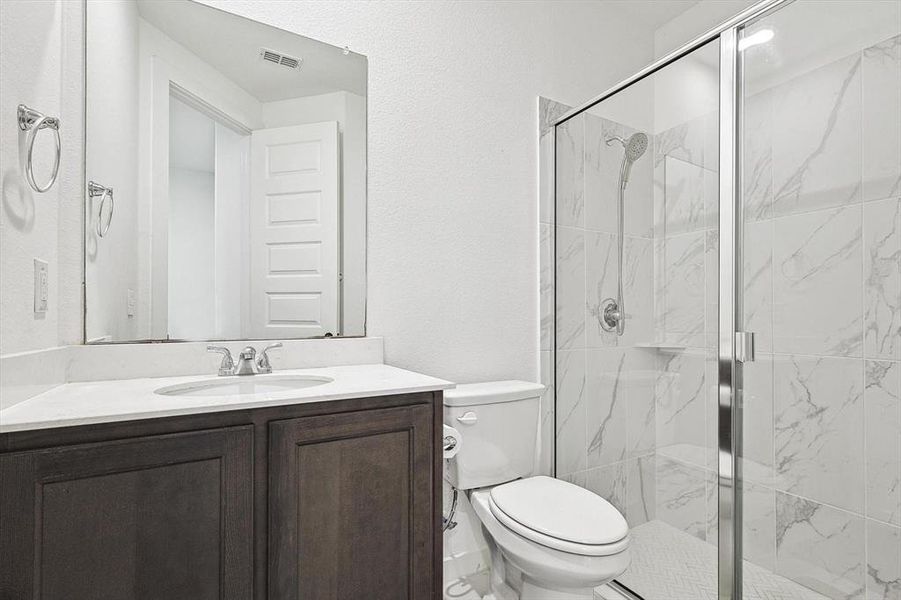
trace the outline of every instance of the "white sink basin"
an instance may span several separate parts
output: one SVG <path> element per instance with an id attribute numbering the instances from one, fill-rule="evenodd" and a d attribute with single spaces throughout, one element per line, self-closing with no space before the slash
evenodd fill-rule
<path id="1" fill-rule="evenodd" d="M 266 394 L 284 392 L 312 387 L 332 382 L 332 378 L 316 376 L 253 376 L 225 377 L 163 387 L 155 390 L 156 394 L 171 396 L 228 396 Z"/>

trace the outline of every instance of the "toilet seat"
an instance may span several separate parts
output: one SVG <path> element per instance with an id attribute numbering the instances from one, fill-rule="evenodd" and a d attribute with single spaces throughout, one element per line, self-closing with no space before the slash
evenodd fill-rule
<path id="1" fill-rule="evenodd" d="M 502 524 L 514 532 L 538 544 L 568 553 L 586 556 L 607 556 L 624 551 L 629 544 L 627 523 L 619 511 L 604 499 L 585 489 L 561 480 L 543 476 L 537 476 L 511 482 L 492 488 L 488 499 L 491 512 Z"/>

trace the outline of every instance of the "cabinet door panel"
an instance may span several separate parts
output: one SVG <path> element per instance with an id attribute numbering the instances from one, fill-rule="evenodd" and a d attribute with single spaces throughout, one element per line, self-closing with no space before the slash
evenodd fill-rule
<path id="1" fill-rule="evenodd" d="M 28 451 L 0 456 L 0 555 L 10 559 L 0 574 L 0 598 L 79 599 L 245 599 L 251 596 L 252 552 L 252 427 L 238 427 Z"/>
<path id="2" fill-rule="evenodd" d="M 393 600 L 430 598 L 432 593 L 432 503 L 432 411 L 430 406 L 415 406 L 277 421 L 270 425 L 270 597 L 274 600 L 340 600 L 361 598 Z"/>

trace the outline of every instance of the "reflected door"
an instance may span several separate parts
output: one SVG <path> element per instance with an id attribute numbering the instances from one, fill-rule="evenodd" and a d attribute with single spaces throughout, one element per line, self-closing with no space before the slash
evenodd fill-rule
<path id="1" fill-rule="evenodd" d="M 252 133 L 250 245 L 251 259 L 250 337 L 307 337 L 339 333 L 338 214 L 339 210 L 338 165 L 338 126 L 334 121 L 314 124 L 257 130 Z"/>

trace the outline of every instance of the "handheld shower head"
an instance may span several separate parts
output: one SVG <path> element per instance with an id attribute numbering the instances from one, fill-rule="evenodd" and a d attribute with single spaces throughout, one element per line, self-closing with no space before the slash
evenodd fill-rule
<path id="1" fill-rule="evenodd" d="M 648 135 L 642 132 L 637 132 L 627 139 L 617 136 L 610 137 L 605 141 L 608 145 L 614 141 L 618 141 L 624 148 L 624 155 L 621 170 L 622 181 L 621 184 L 625 185 L 629 178 L 631 168 L 632 164 L 644 154 L 648 147 Z"/>
<path id="2" fill-rule="evenodd" d="M 629 160 L 634 162 L 644 154 L 648 146 L 648 136 L 642 132 L 638 132 L 629 137 L 623 144 L 625 149 L 625 154 Z"/>

